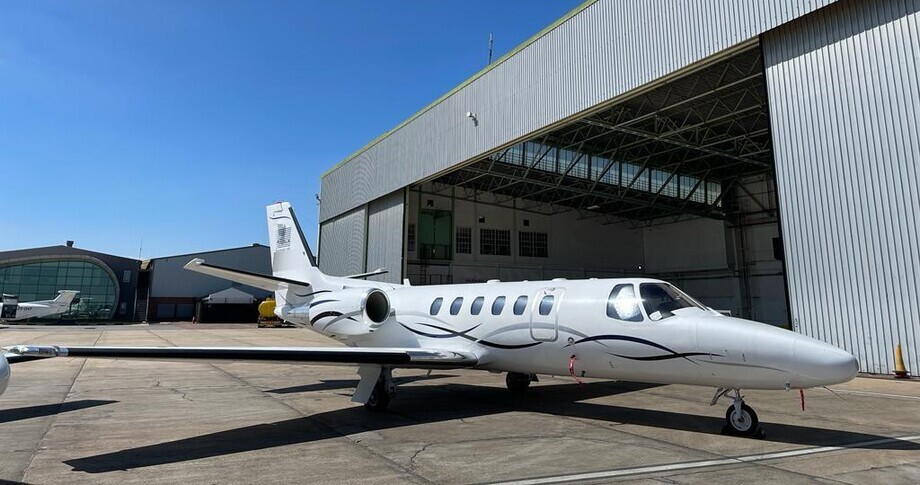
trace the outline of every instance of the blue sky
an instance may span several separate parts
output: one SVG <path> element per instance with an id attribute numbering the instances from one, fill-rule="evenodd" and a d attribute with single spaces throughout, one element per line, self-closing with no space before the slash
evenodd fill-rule
<path id="1" fill-rule="evenodd" d="M 321 173 L 485 66 L 489 32 L 494 32 L 496 58 L 580 4 L 582 0 L 330 2 L 284 1 L 100 1 L 20 0 L 0 4 L 0 237 L 0 250 L 60 244 L 70 238 L 78 247 L 137 258 L 143 240 L 143 258 L 266 242 L 264 204 L 290 199 L 312 244 L 316 242 L 317 206 L 315 200 Z"/>

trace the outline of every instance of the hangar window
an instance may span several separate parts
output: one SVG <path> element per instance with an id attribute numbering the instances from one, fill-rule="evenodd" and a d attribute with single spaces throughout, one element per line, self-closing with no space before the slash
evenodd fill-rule
<path id="1" fill-rule="evenodd" d="M 485 229 L 480 229 L 480 254 L 485 255 L 493 255 L 510 256 L 510 230 Z"/>
<path id="2" fill-rule="evenodd" d="M 541 301 L 539 307 L 539 313 L 544 316 L 549 315 L 552 309 L 554 302 L 554 295 L 545 295 Z"/>
<path id="3" fill-rule="evenodd" d="M 492 305 L 492 309 L 491 310 L 493 315 L 500 315 L 502 311 L 505 304 L 506 298 L 505 296 L 500 296 L 495 299 Z"/>
<path id="4" fill-rule="evenodd" d="M 462 306 L 463 301 L 463 297 L 457 297 L 452 303 L 450 309 L 450 314 L 453 315 L 458 315 Z"/>
<path id="5" fill-rule="evenodd" d="M 415 252 L 416 234 L 416 228 L 415 224 L 407 224 L 407 252 Z"/>
<path id="6" fill-rule="evenodd" d="M 504 155 L 502 159 L 503 162 L 516 165 L 521 165 L 523 161 L 524 155 L 523 145 L 515 145 L 507 150 Z"/>
<path id="7" fill-rule="evenodd" d="M 437 315 L 439 312 L 443 302 L 443 298 L 439 297 L 432 302 L 430 309 L 430 314 L 433 315 Z"/>
<path id="8" fill-rule="evenodd" d="M 716 182 L 706 182 L 706 191 L 707 203 L 711 205 L 716 205 L 721 206 L 721 202 L 719 200 L 721 193 L 721 185 Z M 715 201 L 719 201 L 718 205 Z"/>
<path id="9" fill-rule="evenodd" d="M 470 227 L 456 227 L 456 253 L 461 254 L 472 254 L 471 234 L 472 232 Z"/>
<path id="10" fill-rule="evenodd" d="M 635 294 L 635 290 L 632 284 L 621 284 L 614 287 L 608 297 L 607 306 L 607 316 L 615 319 L 633 322 L 641 322 L 643 319 L 639 306 L 639 301 Z"/>
<path id="11" fill-rule="evenodd" d="M 523 231 L 519 233 L 519 255 L 523 257 L 535 257 L 548 258 L 548 253 L 547 234 L 540 232 L 531 232 Z"/>
<path id="12" fill-rule="evenodd" d="M 528 297 L 524 295 L 518 297 L 514 304 L 513 309 L 513 313 L 516 315 L 522 315 L 527 307 Z"/>
<path id="13" fill-rule="evenodd" d="M 480 297 L 475 298 L 471 305 L 471 309 L 470 310 L 472 315 L 479 315 L 483 306 L 484 302 L 484 297 L 480 296 Z"/>

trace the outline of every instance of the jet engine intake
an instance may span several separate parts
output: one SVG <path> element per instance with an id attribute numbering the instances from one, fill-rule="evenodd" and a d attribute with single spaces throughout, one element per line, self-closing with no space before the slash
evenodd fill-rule
<path id="1" fill-rule="evenodd" d="M 384 291 L 376 288 L 351 288 L 315 296 L 312 301 L 300 308 L 296 309 L 294 313 L 303 314 L 303 309 L 307 310 L 310 324 L 315 328 L 326 333 L 344 336 L 369 334 L 373 332 L 385 323 L 391 314 L 390 300 Z"/>

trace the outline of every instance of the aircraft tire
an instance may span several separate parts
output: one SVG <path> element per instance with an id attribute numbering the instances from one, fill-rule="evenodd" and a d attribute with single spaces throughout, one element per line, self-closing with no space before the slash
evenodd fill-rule
<path id="1" fill-rule="evenodd" d="M 748 405 L 742 403 L 741 410 L 741 416 L 737 417 L 734 416 L 735 409 L 733 405 L 729 406 L 726 412 L 727 429 L 734 435 L 748 437 L 755 437 L 760 431 L 759 422 L 756 412 Z"/>
<path id="2" fill-rule="evenodd" d="M 375 386 L 368 400 L 364 405 L 366 409 L 375 412 L 381 412 L 386 410 L 391 400 L 391 396 L 387 390 L 384 382 L 380 381 Z"/>
<path id="3" fill-rule="evenodd" d="M 512 393 L 521 393 L 526 391 L 529 387 L 532 380 L 531 376 L 529 374 L 512 372 L 508 372 L 506 376 L 506 385 Z"/>

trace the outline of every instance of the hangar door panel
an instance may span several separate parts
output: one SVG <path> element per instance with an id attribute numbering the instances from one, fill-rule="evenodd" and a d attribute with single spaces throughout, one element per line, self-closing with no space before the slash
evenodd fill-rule
<path id="1" fill-rule="evenodd" d="M 920 26 L 920 0 L 861 0 L 839 3 L 764 35 L 763 42 L 781 218 L 793 327 L 802 333 L 843 347 L 858 357 L 862 371 L 887 374 L 893 371 L 893 346 L 901 342 L 908 370 L 920 370 L 920 238 L 920 175 L 920 63 L 915 54 Z"/>
<path id="2" fill-rule="evenodd" d="M 367 254 L 365 271 L 372 271 L 382 267 L 388 270 L 387 274 L 372 277 L 368 280 L 384 281 L 394 283 L 400 283 L 402 271 L 403 237 L 405 196 L 403 189 L 368 203 Z"/>
<path id="3" fill-rule="evenodd" d="M 367 214 L 366 208 L 363 206 L 321 224 L 319 267 L 324 273 L 335 276 L 345 276 L 364 272 L 365 227 Z"/>

